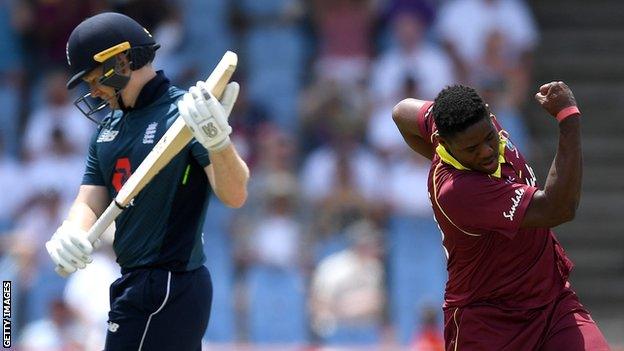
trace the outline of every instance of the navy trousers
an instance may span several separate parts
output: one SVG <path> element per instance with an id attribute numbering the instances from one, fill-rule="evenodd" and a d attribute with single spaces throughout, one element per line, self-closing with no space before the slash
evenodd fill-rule
<path id="1" fill-rule="evenodd" d="M 110 307 L 108 329 L 105 347 L 105 351 L 130 350 L 146 351 L 151 350 L 201 351 L 201 341 L 207 327 L 210 315 L 212 298 L 212 282 L 207 268 L 203 266 L 195 270 L 187 272 L 171 272 L 160 269 L 141 269 L 125 273 L 110 286 Z"/>

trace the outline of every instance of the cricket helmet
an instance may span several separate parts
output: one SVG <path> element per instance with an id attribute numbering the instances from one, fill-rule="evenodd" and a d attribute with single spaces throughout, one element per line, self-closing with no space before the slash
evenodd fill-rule
<path id="1" fill-rule="evenodd" d="M 119 76 L 112 70 L 115 66 L 115 55 L 127 51 L 131 70 L 137 70 L 153 59 L 155 50 L 159 48 L 152 36 L 146 29 L 133 19 L 123 14 L 111 12 L 105 12 L 86 19 L 75 28 L 69 37 L 66 48 L 66 55 L 71 77 L 67 84 L 68 89 L 74 88 L 80 81 L 82 77 L 99 65 L 104 65 L 104 74 L 100 83 L 120 89 L 127 83 L 124 76 Z"/>

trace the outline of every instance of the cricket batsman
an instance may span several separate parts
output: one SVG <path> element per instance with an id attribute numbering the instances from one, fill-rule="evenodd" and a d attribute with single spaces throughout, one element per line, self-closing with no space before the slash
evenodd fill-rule
<path id="1" fill-rule="evenodd" d="M 110 287 L 110 308 L 105 350 L 201 350 L 201 340 L 207 327 L 211 310 L 212 286 L 210 275 L 205 266 L 201 230 L 209 198 L 213 193 L 228 206 L 238 208 L 246 201 L 249 170 L 231 142 L 228 117 L 238 96 L 239 86 L 234 82 L 227 85 L 222 100 L 218 101 L 201 81 L 187 92 L 172 85 L 162 71 L 157 71 L 151 66 L 158 46 L 149 32 L 133 19 L 119 13 L 103 13 L 86 19 L 73 30 L 67 44 L 67 59 L 72 76 L 67 85 L 70 90 L 82 82 L 88 85 L 90 92 L 74 103 L 88 117 L 108 106 L 112 111 L 99 125 L 90 143 L 82 184 L 66 219 L 45 245 L 56 266 L 69 274 L 91 263 L 91 254 L 98 243 L 93 244 L 86 239 L 86 232 L 94 223 L 130 176 L 177 117 L 182 116 L 195 137 L 142 191 L 117 219 L 113 246 L 122 274 Z M 217 121 L 208 127 L 202 123 L 208 119 Z M 89 98 L 95 98 L 99 103 L 91 104 Z"/>
<path id="2" fill-rule="evenodd" d="M 442 90 L 433 102 L 411 99 L 402 100 L 394 107 L 393 118 L 408 145 L 415 151 L 432 161 L 428 181 L 428 189 L 435 217 L 442 232 L 442 242 L 447 258 L 448 278 L 443 309 L 445 325 L 444 332 L 446 350 L 531 350 L 552 351 L 609 350 L 607 342 L 588 311 L 580 302 L 567 279 L 573 266 L 550 228 L 572 220 L 580 200 L 582 172 L 581 115 L 572 92 L 565 83 L 558 81 L 542 85 L 535 96 L 539 104 L 557 120 L 559 130 L 557 151 L 543 188 L 539 188 L 533 171 L 477 92 L 470 87 L 455 85 Z"/>

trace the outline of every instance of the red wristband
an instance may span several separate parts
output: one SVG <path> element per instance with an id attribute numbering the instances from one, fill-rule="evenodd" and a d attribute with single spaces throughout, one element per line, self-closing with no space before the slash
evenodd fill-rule
<path id="1" fill-rule="evenodd" d="M 580 114 L 580 112 L 577 106 L 570 106 L 566 108 L 565 108 L 558 112 L 557 116 L 556 114 L 556 119 L 560 122 L 570 116 L 576 114 Z"/>

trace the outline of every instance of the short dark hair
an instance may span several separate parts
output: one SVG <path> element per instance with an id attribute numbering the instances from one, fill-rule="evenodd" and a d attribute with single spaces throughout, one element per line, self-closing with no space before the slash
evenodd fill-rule
<path id="1" fill-rule="evenodd" d="M 439 135 L 443 137 L 451 137 L 465 130 L 469 127 L 485 118 L 489 115 L 486 105 L 475 89 L 462 85 L 453 85 L 447 87 L 441 91 L 435 99 L 432 111 Z"/>
<path id="2" fill-rule="evenodd" d="M 155 56 L 155 52 L 161 45 L 155 44 L 156 45 L 139 46 L 128 49 L 128 58 L 130 62 L 130 66 L 131 70 L 137 70 L 141 68 L 149 63 L 153 62 Z"/>

